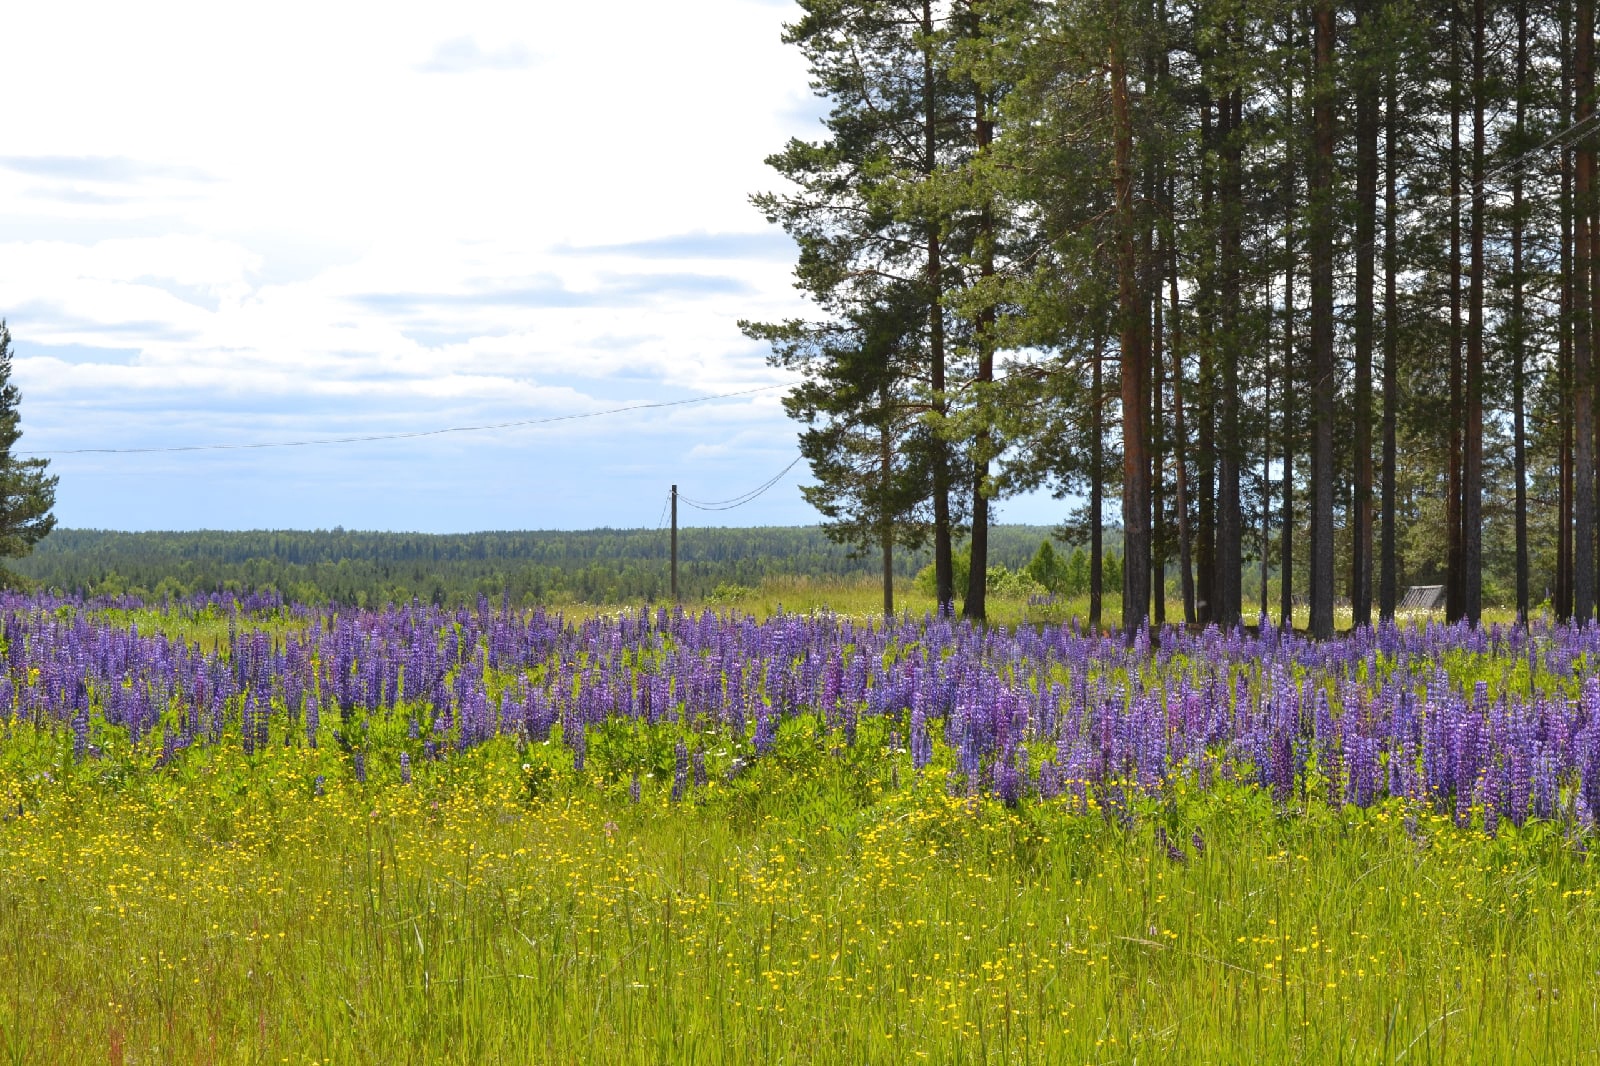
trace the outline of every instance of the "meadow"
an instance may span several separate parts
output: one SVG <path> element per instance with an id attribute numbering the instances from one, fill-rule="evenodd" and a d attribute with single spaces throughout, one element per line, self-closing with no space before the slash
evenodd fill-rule
<path id="1" fill-rule="evenodd" d="M 153 606 L 37 596 L 0 598 L 0 1053 L 14 1062 L 1281 1062 L 1591 1061 L 1600 1049 L 1600 927 L 1591 850 L 1600 798 L 1600 630 L 1392 626 L 1317 645 L 1286 631 L 1142 634 L 1133 647 L 1065 624 L 973 627 L 908 615 L 891 624 L 826 613 L 636 610 L 571 618 L 498 606 L 341 611 L 222 596 Z"/>

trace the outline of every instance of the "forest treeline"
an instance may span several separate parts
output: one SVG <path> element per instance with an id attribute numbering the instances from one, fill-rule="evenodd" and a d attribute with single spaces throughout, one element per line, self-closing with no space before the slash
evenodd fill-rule
<path id="1" fill-rule="evenodd" d="M 499 532 L 439 535 L 335 530 L 150 532 L 56 529 L 13 567 L 42 587 L 98 595 L 176 596 L 221 591 L 276 593 L 287 600 L 374 606 L 418 600 L 452 605 L 508 595 L 515 605 L 654 602 L 668 599 L 669 540 L 665 529 Z M 816 527 L 680 528 L 680 592 L 691 600 L 709 597 L 720 587 L 755 586 L 768 576 L 856 580 L 873 569 Z M 1022 570 L 1053 531 L 1046 526 L 1006 525 L 995 529 L 990 564 Z M 930 561 L 926 552 L 904 554 L 898 561 L 897 577 L 910 578 Z"/>
<path id="2" fill-rule="evenodd" d="M 1596 606 L 1596 326 L 1600 321 L 1595 215 L 1594 0 L 803 0 L 785 39 L 803 53 L 827 114 L 818 140 L 794 140 L 767 161 L 786 181 L 753 201 L 798 244 L 797 282 L 816 307 L 811 318 L 742 325 L 804 379 L 785 399 L 818 482 L 805 490 L 835 537 L 882 552 L 887 573 L 896 547 L 932 546 L 941 604 L 983 617 L 985 582 L 956 587 L 951 544 L 965 535 L 981 575 L 994 499 L 1041 486 L 1089 501 L 1073 520 L 1100 553 L 1103 525 L 1115 519 L 1123 542 L 1123 627 L 1164 618 L 1169 574 L 1188 620 L 1231 624 L 1308 595 L 1312 633 L 1332 634 L 1334 597 L 1348 598 L 1357 625 L 1391 615 L 1407 583 L 1445 583 L 1449 617 L 1477 622 L 1486 599 L 1588 620 Z"/>

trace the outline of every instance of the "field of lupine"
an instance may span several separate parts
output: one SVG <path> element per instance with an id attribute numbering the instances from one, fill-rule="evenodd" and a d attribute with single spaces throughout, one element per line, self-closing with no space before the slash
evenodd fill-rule
<path id="1" fill-rule="evenodd" d="M 1280 631 L 1097 637 L 1066 626 L 980 630 L 936 619 L 868 623 L 825 614 L 753 617 L 642 610 L 578 621 L 502 608 L 338 611 L 227 597 L 165 605 L 14 597 L 0 600 L 0 1052 L 14 1062 L 854 1062 L 1589 1061 L 1600 1055 L 1600 918 L 1591 848 L 1600 844 L 1600 629 L 1388 627 L 1320 645 Z"/>

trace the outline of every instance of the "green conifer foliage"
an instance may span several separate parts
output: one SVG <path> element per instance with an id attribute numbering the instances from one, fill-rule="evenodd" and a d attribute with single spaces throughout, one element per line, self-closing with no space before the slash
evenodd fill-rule
<path id="1" fill-rule="evenodd" d="M 11 335 L 5 322 L 0 319 L 0 558 L 18 558 L 29 554 L 35 544 L 54 528 L 55 518 L 52 512 L 58 478 L 47 473 L 48 460 L 37 458 L 20 458 L 13 452 L 21 436 L 20 409 L 21 393 L 11 379 L 12 368 Z M 0 565 L 0 579 L 10 586 L 22 580 Z"/>

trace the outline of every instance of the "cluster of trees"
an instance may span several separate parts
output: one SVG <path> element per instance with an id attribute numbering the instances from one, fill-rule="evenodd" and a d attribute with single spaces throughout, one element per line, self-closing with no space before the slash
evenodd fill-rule
<path id="1" fill-rule="evenodd" d="M 1092 575 L 1099 575 L 1106 489 L 1120 486 L 1125 632 L 1165 613 L 1166 574 L 1176 571 L 1186 621 L 1236 625 L 1245 614 L 1245 572 L 1259 563 L 1263 616 L 1270 566 L 1281 576 L 1280 618 L 1306 590 L 1313 634 L 1331 635 L 1335 595 L 1347 595 L 1357 625 L 1391 615 L 1407 579 L 1446 583 L 1449 617 L 1478 622 L 1486 591 L 1505 590 L 1526 617 L 1536 572 L 1559 618 L 1592 619 L 1596 602 L 1596 325 L 1600 325 L 1595 188 L 1594 0 L 800 0 L 801 16 L 786 29 L 829 108 L 822 139 L 793 142 L 769 160 L 786 184 L 754 200 L 798 245 L 797 283 L 818 308 L 814 319 L 744 325 L 806 379 L 785 399 L 819 483 L 806 490 L 838 539 L 884 552 L 931 543 L 941 605 L 955 607 L 951 542 L 969 536 L 973 563 L 961 610 L 982 619 L 990 507 L 999 496 L 1041 486 L 1086 499 Z"/>
<path id="2" fill-rule="evenodd" d="M 1057 552 L 1051 539 L 1043 539 L 1031 559 L 1024 565 L 1007 565 L 1007 561 L 1015 552 L 1004 550 L 1015 544 L 1016 527 L 996 526 L 985 584 L 987 595 L 1029 596 L 1035 594 L 1049 594 L 1072 599 L 1087 595 L 1091 585 L 1089 554 L 1081 544 L 1064 555 Z M 1101 577 L 1102 587 L 1119 587 L 1122 577 L 1121 557 L 1113 551 L 1103 554 Z M 970 550 L 956 550 L 952 557 L 955 585 L 964 588 L 970 579 Z M 916 574 L 916 588 L 925 595 L 935 597 L 937 589 L 936 569 L 930 563 Z"/>
<path id="3" fill-rule="evenodd" d="M 274 592 L 287 600 L 372 606 L 415 599 L 447 605 L 472 604 L 481 594 L 496 599 L 506 594 L 517 605 L 570 602 L 601 603 L 652 602 L 668 599 L 668 537 L 660 530 L 619 530 L 502 532 L 438 535 L 335 530 L 147 532 L 57 529 L 15 566 L 25 577 L 45 587 L 103 595 L 180 596 L 218 591 Z M 763 527 L 759 528 L 694 528 L 679 530 L 681 591 L 692 599 L 712 595 L 719 586 L 757 586 L 768 576 L 851 579 L 870 573 L 868 566 L 815 527 Z M 1042 527 L 1008 526 L 998 528 L 996 562 L 1022 568 L 1048 530 Z M 909 580 L 927 562 L 927 553 L 902 555 L 896 577 Z"/>
<path id="4" fill-rule="evenodd" d="M 1081 545 L 1073 548 L 1065 557 L 1056 552 L 1051 542 L 1047 540 L 1042 542 L 1023 572 L 1034 582 L 1049 593 L 1073 598 L 1086 595 L 1091 587 L 1091 561 L 1088 554 Z M 1119 555 L 1110 552 L 1102 558 L 1101 586 L 1119 586 L 1122 579 L 1122 561 Z"/>

